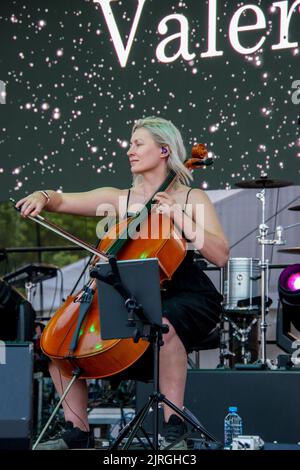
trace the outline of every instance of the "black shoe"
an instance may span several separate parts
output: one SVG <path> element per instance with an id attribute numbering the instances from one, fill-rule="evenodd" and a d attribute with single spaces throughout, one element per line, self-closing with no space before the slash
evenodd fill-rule
<path id="1" fill-rule="evenodd" d="M 74 426 L 72 422 L 66 422 L 65 429 L 59 433 L 56 437 L 44 442 L 40 443 L 36 448 L 36 450 L 62 450 L 73 449 L 94 448 L 94 440 L 93 431 L 85 432 L 78 428 Z"/>
<path id="2" fill-rule="evenodd" d="M 173 450 L 187 450 L 187 443 L 185 439 L 177 440 L 187 432 L 187 427 L 185 423 L 176 414 L 172 414 L 169 419 L 168 423 L 163 422 L 163 439 L 160 445 L 160 451 L 167 447 Z"/>

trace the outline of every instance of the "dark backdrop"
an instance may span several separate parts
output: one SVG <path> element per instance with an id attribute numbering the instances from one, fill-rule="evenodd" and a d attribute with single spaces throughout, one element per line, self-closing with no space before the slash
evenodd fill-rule
<path id="1" fill-rule="evenodd" d="M 292 15 L 289 28 L 289 41 L 298 46 L 274 51 L 271 46 L 279 43 L 282 11 L 270 1 L 252 1 L 264 14 L 267 29 L 239 33 L 242 47 L 254 46 L 265 33 L 266 40 L 259 50 L 252 54 L 244 55 L 235 50 L 229 39 L 229 27 L 235 12 L 248 2 L 217 1 L 217 23 L 216 48 L 223 51 L 223 56 L 209 57 L 200 56 L 208 49 L 208 20 L 208 2 L 196 0 L 182 2 L 171 0 L 145 0 L 126 65 L 121 67 L 101 6 L 89 0 L 2 0 L 0 4 L 0 78 L 6 86 L 6 104 L 0 104 L 0 200 L 6 200 L 10 196 L 18 197 L 38 188 L 62 189 L 66 191 L 85 190 L 104 185 L 128 186 L 131 180 L 126 155 L 126 147 L 134 119 L 148 115 L 158 115 L 171 119 L 181 129 L 188 150 L 194 142 L 204 142 L 216 158 L 215 167 L 199 172 L 194 183 L 208 189 L 231 187 L 236 181 L 258 177 L 263 170 L 273 177 L 296 180 L 299 174 L 300 144 L 297 122 L 300 106 L 292 103 L 293 82 L 300 79 L 299 67 L 300 13 L 298 4 Z M 156 48 L 164 39 L 180 31 L 180 21 L 169 18 L 167 34 L 159 34 L 158 29 L 159 22 L 171 14 L 179 14 L 189 27 L 188 52 L 196 56 L 191 60 L 186 60 L 181 56 L 168 64 L 157 59 Z M 121 40 L 126 45 L 138 4 L 137 0 L 110 1 Z M 253 11 L 248 10 L 240 19 L 240 25 L 255 24 L 257 19 Z M 172 57 L 180 47 L 180 39 L 173 39 L 165 49 L 165 54 Z M 290 7 L 294 2 L 281 2 Z"/>

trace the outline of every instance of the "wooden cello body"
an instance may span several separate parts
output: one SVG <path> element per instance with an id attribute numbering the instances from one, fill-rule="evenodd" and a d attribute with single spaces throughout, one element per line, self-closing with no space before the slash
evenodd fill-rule
<path id="1" fill-rule="evenodd" d="M 41 346 L 43 351 L 61 370 L 65 376 L 71 377 L 75 368 L 79 367 L 82 372 L 79 378 L 103 378 L 113 375 L 126 369 L 139 359 L 149 346 L 149 341 L 141 340 L 135 344 L 132 339 L 101 340 L 101 336 L 98 303 L 98 293 L 93 279 L 90 286 L 94 293 L 91 304 L 81 327 L 76 350 L 70 355 L 69 346 L 75 331 L 81 303 L 82 291 L 77 295 L 69 297 L 63 305 L 57 311 L 44 330 L 41 340 Z M 158 258 L 160 267 L 161 281 L 171 278 L 173 274 L 186 255 L 185 240 L 181 238 L 172 225 L 169 218 L 153 212 L 149 217 L 149 224 L 143 224 L 139 233 L 139 237 L 135 239 L 133 243 L 127 243 L 121 250 L 118 256 L 118 260 L 148 258 Z M 108 251 L 112 238 L 109 231 L 107 235 L 101 242 L 99 248 L 105 252 Z M 122 231 L 128 225 L 128 221 L 124 221 L 116 227 L 118 232 Z M 152 233 L 152 239 L 148 238 L 149 229 Z M 153 231 L 158 235 L 153 237 Z M 115 226 L 112 231 L 116 230 Z"/>

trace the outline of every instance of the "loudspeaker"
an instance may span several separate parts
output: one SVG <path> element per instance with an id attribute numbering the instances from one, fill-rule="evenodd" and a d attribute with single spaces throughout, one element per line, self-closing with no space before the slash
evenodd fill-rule
<path id="1" fill-rule="evenodd" d="M 0 313 L 1 319 L 0 340 L 7 341 L 32 341 L 34 334 L 34 330 L 35 312 L 31 304 L 21 296 L 21 294 L 4 280 L 0 279 Z"/>
<path id="2" fill-rule="evenodd" d="M 32 417 L 33 379 L 33 347 L 32 343 L 5 343 L 1 342 L 0 375 L 0 449 L 31 449 Z"/>
<path id="3" fill-rule="evenodd" d="M 239 413 L 243 420 L 244 428 L 243 432 L 247 435 L 259 435 L 266 442 L 296 443 L 300 441 L 300 370 L 250 370 L 195 370 L 188 371 L 185 399 L 185 406 L 195 415 L 205 428 L 219 440 L 223 442 L 224 437 L 223 424 L 229 406 L 237 406 Z M 151 391 L 154 385 L 137 382 L 137 394 L 136 405 L 138 411 L 146 402 Z M 146 420 L 144 428 L 148 432 L 152 432 L 152 420 L 151 416 Z"/>

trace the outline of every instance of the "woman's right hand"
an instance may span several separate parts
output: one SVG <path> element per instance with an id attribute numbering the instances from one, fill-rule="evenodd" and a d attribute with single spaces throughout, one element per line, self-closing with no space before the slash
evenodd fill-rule
<path id="1" fill-rule="evenodd" d="M 20 209 L 20 213 L 22 217 L 32 216 L 34 217 L 38 215 L 44 208 L 47 204 L 48 200 L 45 195 L 41 192 L 37 191 L 19 200 L 16 204 L 16 209 Z"/>

